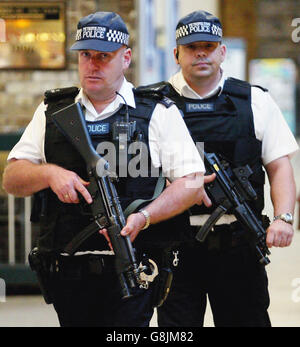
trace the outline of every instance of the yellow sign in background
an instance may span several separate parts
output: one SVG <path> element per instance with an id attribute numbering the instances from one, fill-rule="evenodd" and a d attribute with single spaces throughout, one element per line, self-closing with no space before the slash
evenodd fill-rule
<path id="1" fill-rule="evenodd" d="M 4 2 L 0 6 L 1 31 L 5 39 L 0 41 L 1 48 L 0 51 L 0 69 L 60 69 L 64 68 L 66 63 L 65 52 L 65 9 L 64 2 Z"/>

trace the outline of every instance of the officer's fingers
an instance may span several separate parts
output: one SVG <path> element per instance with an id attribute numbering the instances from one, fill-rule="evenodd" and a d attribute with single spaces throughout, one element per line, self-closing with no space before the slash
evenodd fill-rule
<path id="1" fill-rule="evenodd" d="M 282 246 L 281 245 L 281 242 L 284 242 L 284 239 L 282 233 L 275 233 L 273 244 L 273 246 L 278 247 Z"/>
<path id="2" fill-rule="evenodd" d="M 289 225 L 287 226 L 288 228 L 287 232 L 286 247 L 290 245 L 292 242 L 292 241 L 294 234 L 294 230 L 292 225 Z"/>
<path id="3" fill-rule="evenodd" d="M 62 192 L 58 191 L 57 193 L 56 191 L 56 194 L 60 201 L 64 203 L 71 203 L 71 202 L 68 192 Z"/>
<path id="4" fill-rule="evenodd" d="M 133 226 L 134 225 L 128 224 L 130 225 L 126 224 L 126 226 L 122 229 L 121 234 L 121 235 L 125 237 L 128 236 L 130 237 L 130 241 L 133 242 L 136 237 L 138 232 L 137 232 Z"/>
<path id="5" fill-rule="evenodd" d="M 106 229 L 103 229 L 99 230 L 99 233 L 104 236 L 107 241 L 109 246 L 111 250 L 113 250 L 111 242 Z"/>
<path id="6" fill-rule="evenodd" d="M 267 230 L 267 232 L 266 243 L 268 248 L 271 248 L 273 245 L 275 237 L 275 234 L 273 230 L 269 227 Z"/>
<path id="7" fill-rule="evenodd" d="M 216 175 L 214 172 L 213 174 L 204 176 L 204 184 L 212 182 L 216 177 Z"/>
<path id="8" fill-rule="evenodd" d="M 292 241 L 294 231 L 293 230 L 292 226 L 288 225 L 285 225 L 285 229 L 282 231 L 281 235 L 281 239 L 279 241 L 279 247 L 286 247 L 290 245 Z"/>
<path id="9" fill-rule="evenodd" d="M 293 233 L 292 233 L 288 235 L 286 243 L 286 247 L 290 246 L 292 242 L 293 237 Z"/>
<path id="10" fill-rule="evenodd" d="M 77 192 L 73 189 L 70 189 L 67 195 L 68 195 L 69 199 L 71 203 L 79 203 L 79 200 Z"/>
<path id="11" fill-rule="evenodd" d="M 282 221 L 278 220 L 273 222 L 267 230 L 267 236 L 266 241 L 267 245 L 269 248 L 273 246 L 278 247 L 286 247 L 290 245 L 291 244 L 294 232 L 293 227 L 290 225 Z"/>
<path id="12" fill-rule="evenodd" d="M 138 234 L 144 226 L 146 221 L 145 222 L 145 217 L 140 213 L 132 213 L 127 219 L 126 224 L 122 230 L 121 233 L 122 236 L 128 236 L 129 234 L 131 242 L 133 242 L 137 236 Z"/>
<path id="13" fill-rule="evenodd" d="M 271 248 L 272 246 L 277 247 L 285 247 L 286 242 L 286 238 L 282 232 L 271 228 L 267 235 L 266 242 L 268 247 Z"/>
<path id="14" fill-rule="evenodd" d="M 92 198 L 90 194 L 83 184 L 78 180 L 77 182 L 76 180 L 74 186 L 75 188 L 83 197 L 89 204 L 92 203 Z"/>
<path id="15" fill-rule="evenodd" d="M 86 181 L 79 177 L 80 182 L 85 186 L 87 186 L 91 183 L 87 181 Z"/>
<path id="16" fill-rule="evenodd" d="M 99 233 L 105 237 L 108 242 L 110 242 L 110 238 L 109 237 L 106 229 L 102 229 L 98 231 L 100 232 Z"/>
<path id="17" fill-rule="evenodd" d="M 203 196 L 203 202 L 206 207 L 211 207 L 212 205 L 212 203 L 210 199 L 204 189 Z"/>
<path id="18" fill-rule="evenodd" d="M 124 227 L 121 232 L 121 235 L 124 236 L 130 235 L 133 231 L 133 229 L 132 225 L 131 225 L 127 223 Z"/>

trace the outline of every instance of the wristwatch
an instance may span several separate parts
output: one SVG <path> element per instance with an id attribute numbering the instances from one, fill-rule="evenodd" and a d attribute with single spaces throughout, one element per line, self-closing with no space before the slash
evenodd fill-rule
<path id="1" fill-rule="evenodd" d="M 138 211 L 138 212 L 142 213 L 146 220 L 146 222 L 143 228 L 141 229 L 143 230 L 147 229 L 149 227 L 150 223 L 150 215 L 148 211 L 142 209 Z"/>
<path id="2" fill-rule="evenodd" d="M 274 221 L 278 219 L 280 219 L 287 223 L 291 224 L 292 225 L 294 220 L 293 217 L 294 216 L 290 213 L 285 213 L 274 217 L 273 221 Z"/>

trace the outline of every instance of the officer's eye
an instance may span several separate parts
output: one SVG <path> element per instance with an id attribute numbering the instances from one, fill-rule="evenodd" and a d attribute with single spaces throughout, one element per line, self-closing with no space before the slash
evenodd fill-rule
<path id="1" fill-rule="evenodd" d="M 192 44 L 188 45 L 186 47 L 191 50 L 197 49 L 196 48 L 196 46 Z"/>
<path id="2" fill-rule="evenodd" d="M 209 51 L 213 51 L 217 48 L 218 44 L 217 42 L 207 42 L 205 45 L 205 49 Z"/>
<path id="3" fill-rule="evenodd" d="M 110 56 L 106 53 L 101 53 L 100 56 L 101 59 L 108 59 L 109 57 Z"/>
<path id="4" fill-rule="evenodd" d="M 90 53 L 87 51 L 81 51 L 80 54 L 81 57 L 85 58 L 89 58 L 90 57 Z"/>

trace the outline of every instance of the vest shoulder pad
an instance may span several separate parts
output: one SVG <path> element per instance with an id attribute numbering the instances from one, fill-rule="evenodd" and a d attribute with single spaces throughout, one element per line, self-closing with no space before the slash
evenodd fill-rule
<path id="1" fill-rule="evenodd" d="M 167 82 L 159 82 L 159 83 L 147 85 L 145 86 L 141 86 L 133 90 L 135 95 L 142 98 L 151 99 L 162 104 L 166 107 L 168 108 L 174 104 L 174 102 L 168 97 L 170 94 L 170 88 L 172 88 L 172 86 Z"/>
<path id="2" fill-rule="evenodd" d="M 66 88 L 62 88 L 47 90 L 44 95 L 45 96 L 44 103 L 47 104 L 50 102 L 56 102 L 62 99 L 69 98 L 75 98 L 79 92 L 79 88 L 75 87 L 68 87 Z"/>
<path id="3" fill-rule="evenodd" d="M 161 82 L 138 87 L 134 89 L 136 95 L 141 96 L 149 96 L 147 95 L 154 96 L 165 96 L 169 95 L 170 83 L 163 81 Z"/>
<path id="4" fill-rule="evenodd" d="M 265 92 L 268 92 L 268 89 L 263 87 L 259 85 L 250 85 L 253 87 L 259 88 Z"/>
<path id="5" fill-rule="evenodd" d="M 250 83 L 247 82 L 242 80 L 231 77 L 230 77 L 225 80 L 225 81 L 223 89 L 223 92 L 230 95 L 246 99 L 250 96 L 251 91 L 251 87 Z"/>

